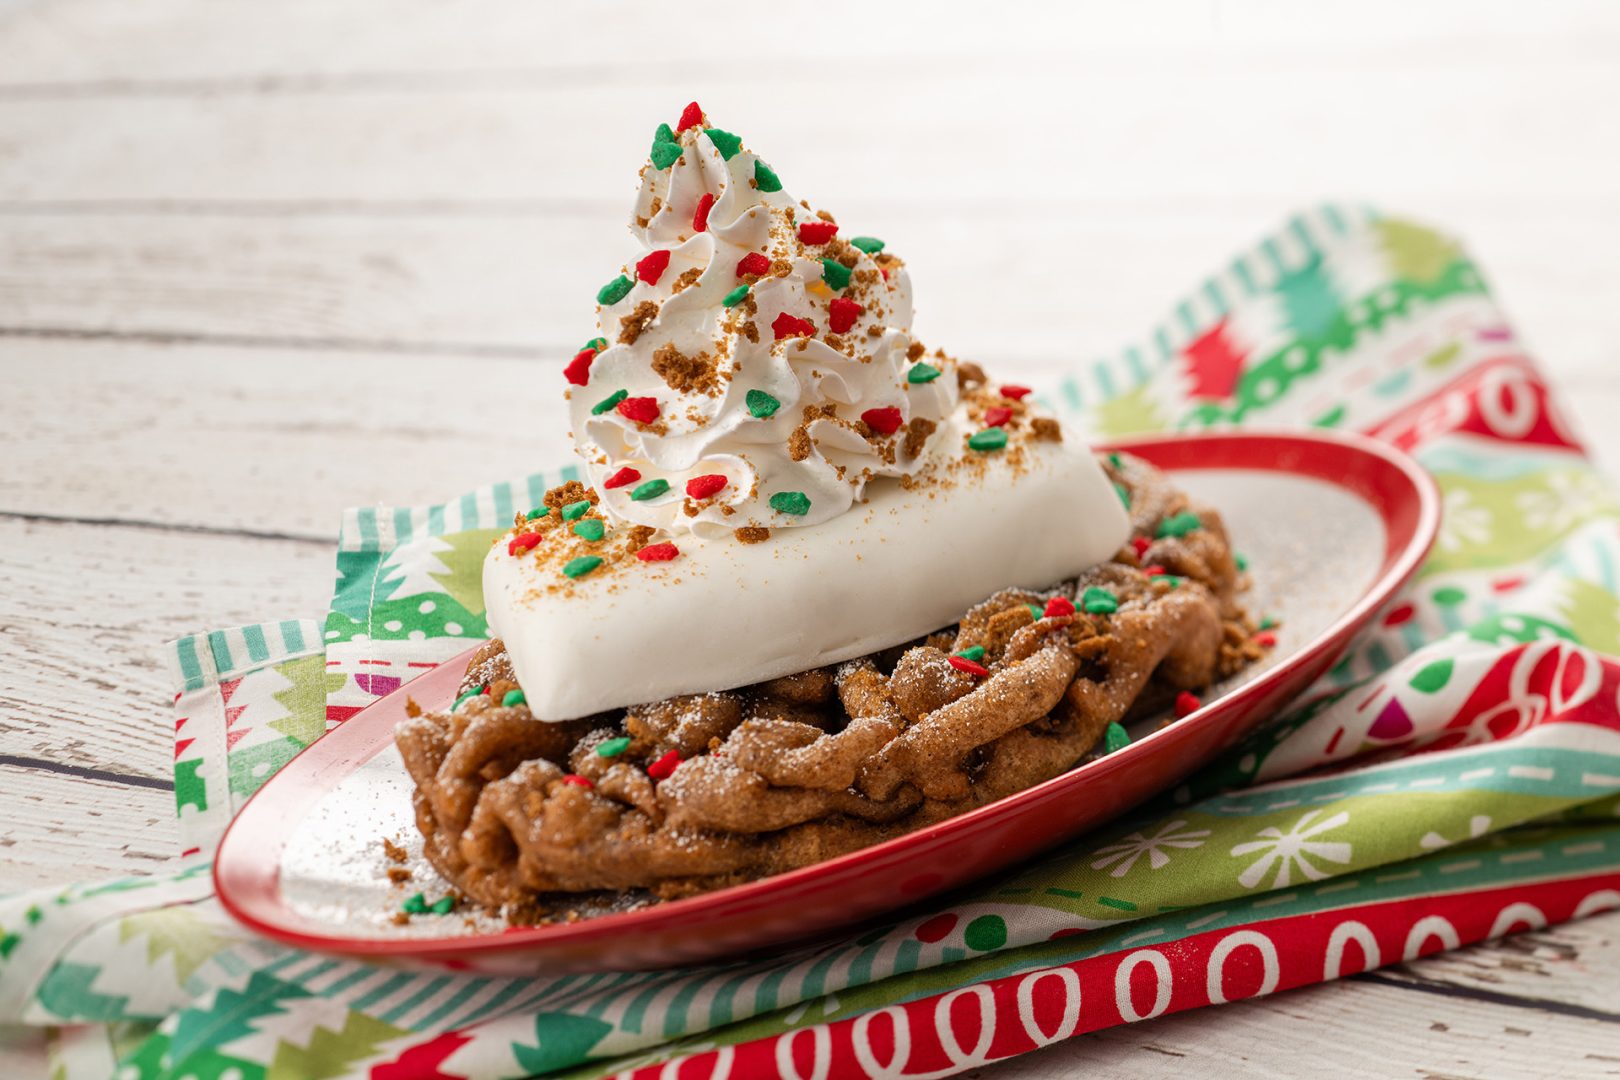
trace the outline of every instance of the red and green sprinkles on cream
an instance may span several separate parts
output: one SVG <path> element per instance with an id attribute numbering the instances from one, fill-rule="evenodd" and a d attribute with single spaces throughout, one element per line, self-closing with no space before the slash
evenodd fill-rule
<path id="1" fill-rule="evenodd" d="M 973 450 L 980 452 L 992 452 L 1004 448 L 1008 442 L 1008 433 L 1004 427 L 990 427 L 977 432 L 970 436 L 968 440 L 968 446 Z"/>
<path id="2" fill-rule="evenodd" d="M 699 201 L 695 209 L 692 222 L 694 232 L 701 233 L 707 231 L 709 214 L 715 202 L 715 195 L 706 192 Z"/>
<path id="3" fill-rule="evenodd" d="M 604 560 L 598 556 L 590 555 L 575 558 L 566 563 L 562 569 L 563 574 L 570 579 L 578 579 L 589 574 L 601 566 Z"/>
<path id="4" fill-rule="evenodd" d="M 725 474 L 706 474 L 688 479 L 685 488 L 687 496 L 695 500 L 706 500 L 713 497 L 726 487 L 729 481 Z"/>
<path id="5" fill-rule="evenodd" d="M 591 411 L 592 415 L 602 415 L 612 410 L 629 396 L 627 390 L 619 389 L 593 405 Z"/>
<path id="6" fill-rule="evenodd" d="M 660 542 L 642 548 L 636 552 L 636 559 L 645 562 L 667 562 L 679 556 L 679 550 L 673 543 L 665 542 Z"/>
<path id="7" fill-rule="evenodd" d="M 769 257 L 759 252 L 749 252 L 740 259 L 736 265 L 735 274 L 739 278 L 751 275 L 758 277 L 768 274 L 771 268 L 771 263 Z"/>
<path id="8" fill-rule="evenodd" d="M 602 306 L 610 306 L 617 303 L 630 293 L 634 285 L 633 280 L 621 274 L 598 290 L 596 297 L 597 303 Z"/>
<path id="9" fill-rule="evenodd" d="M 1031 388 L 1025 386 L 1013 384 L 1001 386 L 1000 391 L 1001 396 L 1013 400 L 1021 400 L 1032 392 Z"/>
<path id="10" fill-rule="evenodd" d="M 798 491 L 786 491 L 773 494 L 769 500 L 769 504 L 773 510 L 782 513 L 797 516 L 802 516 L 808 513 L 811 506 L 811 501 L 805 493 Z"/>
<path id="11" fill-rule="evenodd" d="M 656 422 L 661 414 L 661 408 L 656 398 L 648 396 L 628 397 L 620 401 L 616 407 L 619 414 L 639 424 L 650 424 Z"/>
<path id="12" fill-rule="evenodd" d="M 668 480 L 661 478 L 655 478 L 638 485 L 631 493 L 631 500 L 636 501 L 645 501 L 659 497 L 666 493 L 670 487 Z"/>
<path id="13" fill-rule="evenodd" d="M 745 397 L 746 406 L 751 416 L 757 419 L 767 419 L 776 413 L 782 404 L 779 400 L 767 392 L 757 389 L 750 389 Z"/>
<path id="14" fill-rule="evenodd" d="M 917 362 L 907 372 L 907 382 L 914 385 L 926 384 L 933 381 L 941 375 L 941 369 L 925 362 Z"/>
<path id="15" fill-rule="evenodd" d="M 820 245 L 828 243 L 838 233 L 838 225 L 833 222 L 820 220 L 801 223 L 798 228 L 798 237 L 801 243 L 808 245 Z"/>
<path id="16" fill-rule="evenodd" d="M 608 489 L 615 489 L 633 484 L 641 479 L 641 475 L 639 471 L 631 467 L 623 467 L 617 471 L 603 482 L 603 488 Z"/>
<path id="17" fill-rule="evenodd" d="M 650 253 L 636 263 L 637 276 L 640 281 L 650 285 L 656 285 L 669 265 L 671 252 L 665 248 Z"/>
<path id="18" fill-rule="evenodd" d="M 742 141 L 740 137 L 724 130 L 715 128 L 707 128 L 705 134 L 724 160 L 728 161 L 738 153 L 741 148 Z"/>
<path id="19" fill-rule="evenodd" d="M 605 524 L 601 518 L 588 518 L 577 522 L 572 527 L 572 532 L 577 536 L 589 542 L 599 542 L 605 537 Z"/>
<path id="20" fill-rule="evenodd" d="M 564 521 L 577 521 L 588 513 L 592 505 L 589 499 L 585 499 L 569 503 L 562 507 L 561 514 Z"/>
<path id="21" fill-rule="evenodd" d="M 836 260 L 824 257 L 821 261 L 823 269 L 823 280 L 828 287 L 836 291 L 842 291 L 849 286 L 852 276 L 852 270 Z"/>
<path id="22" fill-rule="evenodd" d="M 701 125 L 703 118 L 702 109 L 696 101 L 691 101 L 683 110 L 680 116 L 675 131 L 680 134 L 689 128 Z"/>
<path id="23" fill-rule="evenodd" d="M 509 555 L 516 556 L 523 552 L 529 551 L 540 543 L 544 535 L 540 533 L 529 532 L 519 534 L 511 539 L 508 543 L 507 549 Z"/>
<path id="24" fill-rule="evenodd" d="M 739 304 L 748 296 L 750 286 L 743 284 L 733 289 L 722 298 L 722 305 L 727 308 L 732 308 Z"/>
<path id="25" fill-rule="evenodd" d="M 864 306 L 855 301 L 844 297 L 836 297 L 829 302 L 829 328 L 833 333 L 842 334 L 849 331 L 864 311 Z"/>
<path id="26" fill-rule="evenodd" d="M 893 406 L 868 409 L 862 412 L 861 419 L 874 433 L 884 436 L 893 435 L 903 424 L 903 418 L 900 408 Z"/>
<path id="27" fill-rule="evenodd" d="M 984 423 L 986 427 L 1003 427 L 1011 420 L 1013 414 L 1011 407 L 1001 406 L 994 406 L 986 409 L 984 416 Z"/>
<path id="28" fill-rule="evenodd" d="M 780 341 L 790 337 L 807 336 L 814 336 L 816 329 L 814 325 L 810 320 L 793 316 L 784 311 L 780 313 L 772 323 L 772 330 L 776 341 Z"/>
<path id="29" fill-rule="evenodd" d="M 756 187 L 761 192 L 772 193 L 781 191 L 783 186 L 778 176 L 765 162 L 755 159 L 754 179 Z"/>
<path id="30" fill-rule="evenodd" d="M 850 244 L 865 253 L 873 255 L 881 252 L 885 246 L 885 242 L 878 238 L 867 236 L 858 236 L 850 239 Z"/>
<path id="31" fill-rule="evenodd" d="M 650 149 L 650 158 L 655 168 L 661 171 L 670 168 L 681 156 L 684 150 L 676 140 L 674 133 L 667 124 L 660 124 L 655 133 L 654 140 Z"/>

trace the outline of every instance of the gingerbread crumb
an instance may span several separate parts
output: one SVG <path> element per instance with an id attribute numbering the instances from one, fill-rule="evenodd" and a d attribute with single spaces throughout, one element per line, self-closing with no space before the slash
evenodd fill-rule
<path id="1" fill-rule="evenodd" d="M 630 314 L 620 319 L 621 331 L 617 341 L 622 344 L 633 344 L 641 335 L 652 321 L 656 319 L 659 309 L 658 305 L 652 301 L 642 300 Z"/>
<path id="2" fill-rule="evenodd" d="M 395 863 L 404 863 L 408 858 L 407 850 L 387 837 L 382 839 L 383 852 L 388 860 Z"/>
<path id="3" fill-rule="evenodd" d="M 713 396 L 719 385 L 714 357 L 709 352 L 690 357 L 682 353 L 671 343 L 664 343 L 653 354 L 651 365 L 655 373 L 673 390 L 679 393 L 701 393 Z"/>
<path id="4" fill-rule="evenodd" d="M 914 417 L 907 424 L 903 450 L 906 455 L 913 458 L 917 457 L 923 450 L 929 437 L 937 430 L 937 425 L 934 421 L 920 417 Z"/>
<path id="5" fill-rule="evenodd" d="M 755 544 L 767 541 L 770 536 L 770 529 L 763 527 L 746 526 L 735 530 L 735 536 L 738 541 L 745 544 Z"/>
<path id="6" fill-rule="evenodd" d="M 1061 426 L 1058 420 L 1042 417 L 1034 417 L 1030 422 L 1032 435 L 1037 440 L 1061 442 L 1062 438 Z"/>
<path id="7" fill-rule="evenodd" d="M 408 696 L 405 706 L 405 711 L 408 717 L 414 718 L 420 716 L 423 710 L 417 702 L 413 698 Z"/>
<path id="8" fill-rule="evenodd" d="M 560 511 L 564 506 L 587 499 L 594 507 L 600 500 L 595 491 L 577 480 L 570 480 L 548 490 L 543 497 L 543 505 L 552 510 Z"/>
<path id="9" fill-rule="evenodd" d="M 387 868 L 386 874 L 390 882 L 394 884 L 402 884 L 412 879 L 413 875 L 411 870 L 398 866 Z"/>

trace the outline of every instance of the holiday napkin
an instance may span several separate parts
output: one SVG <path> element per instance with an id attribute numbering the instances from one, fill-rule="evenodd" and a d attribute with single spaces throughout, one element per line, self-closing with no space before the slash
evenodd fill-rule
<path id="1" fill-rule="evenodd" d="M 235 927 L 211 897 L 207 862 L 236 806 L 322 732 L 486 634 L 478 567 L 496 532 L 572 470 L 499 482 L 435 507 L 350 510 L 341 527 L 335 597 L 325 619 L 272 622 L 183 638 L 168 648 L 176 689 L 175 793 L 184 849 L 168 873 L 0 899 L 0 1021 L 48 1027 L 59 1077 L 518 1077 L 560 1070 L 579 1076 L 943 1076 L 1103 1027 L 1289 988 L 1620 905 L 1620 505 L 1564 424 L 1555 401 L 1464 251 L 1435 230 L 1368 211 L 1329 207 L 1298 216 L 1203 284 L 1136 345 L 1083 367 L 1047 393 L 1048 403 L 1094 437 L 1246 426 L 1356 429 L 1412 451 L 1437 479 L 1445 504 L 1439 543 L 1415 580 L 1329 674 L 1242 746 L 1130 818 L 1020 870 L 858 936 L 766 960 L 658 972 L 517 979 L 406 972 L 289 949 Z"/>

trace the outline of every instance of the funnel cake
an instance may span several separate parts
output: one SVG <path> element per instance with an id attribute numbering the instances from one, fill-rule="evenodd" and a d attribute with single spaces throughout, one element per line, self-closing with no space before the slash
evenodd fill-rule
<path id="1" fill-rule="evenodd" d="M 525 703 L 504 644 L 492 640 L 473 658 L 452 711 L 417 714 L 398 729 L 396 740 L 415 785 L 415 811 L 429 860 L 461 893 L 522 923 L 574 917 L 602 906 L 680 897 L 806 866 L 915 830 L 1049 779 L 1126 741 L 1121 724 L 1145 717 L 1241 669 L 1261 652 L 1237 596 L 1242 579 L 1217 512 L 1191 503 L 1154 468 L 1127 455 L 1110 455 L 1100 463 L 1130 511 L 1131 538 L 1112 558 L 1049 590 L 1004 589 L 963 613 L 958 623 L 913 643 L 730 691 L 683 696 L 566 722 L 540 723 Z M 581 492 L 570 489 L 547 502 L 572 502 Z"/>

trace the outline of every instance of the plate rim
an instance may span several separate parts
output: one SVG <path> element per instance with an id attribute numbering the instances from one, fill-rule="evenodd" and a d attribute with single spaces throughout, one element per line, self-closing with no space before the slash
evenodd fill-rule
<path id="1" fill-rule="evenodd" d="M 1135 748 L 1171 733 L 1216 708 L 1231 709 L 1266 693 L 1298 668 L 1343 645 L 1383 607 L 1416 572 L 1436 541 L 1441 502 L 1435 480 L 1409 455 L 1394 446 L 1351 432 L 1246 429 L 1124 438 L 1090 445 L 1093 453 L 1122 452 L 1185 454 L 1189 446 L 1211 444 L 1254 451 L 1254 444 L 1291 444 L 1302 453 L 1357 453 L 1377 460 L 1410 486 L 1411 529 L 1403 543 L 1396 536 L 1389 507 L 1337 474 L 1283 466 L 1275 454 L 1257 454 L 1250 464 L 1236 464 L 1220 453 L 1161 467 L 1171 471 L 1248 469 L 1308 477 L 1335 484 L 1371 505 L 1385 529 L 1385 551 L 1378 576 L 1336 619 L 1266 672 L 1211 701 L 1176 724 L 1155 730 L 1118 752 L 941 822 L 819 863 L 707 893 L 573 923 L 429 937 L 354 937 L 311 928 L 311 921 L 291 910 L 280 890 L 282 856 L 296 828 L 330 788 L 324 785 L 310 795 L 311 781 L 340 766 L 342 780 L 386 750 L 386 743 L 362 761 L 351 761 L 329 736 L 419 685 L 415 679 L 369 705 L 300 752 L 250 796 L 228 824 L 215 851 L 211 873 L 215 895 L 232 918 L 256 933 L 302 949 L 351 956 L 446 962 L 451 957 L 566 944 L 580 946 L 598 938 L 615 937 L 716 905 L 763 900 L 836 867 L 856 871 L 930 835 L 971 830 L 982 820 L 1045 793 L 1046 789 L 1129 766 Z M 294 825 L 280 830 L 278 840 L 253 852 L 252 837 L 265 831 L 259 816 L 292 818 Z M 440 672 L 464 663 L 481 642 L 432 669 Z M 292 792 L 295 814 L 267 808 Z"/>

